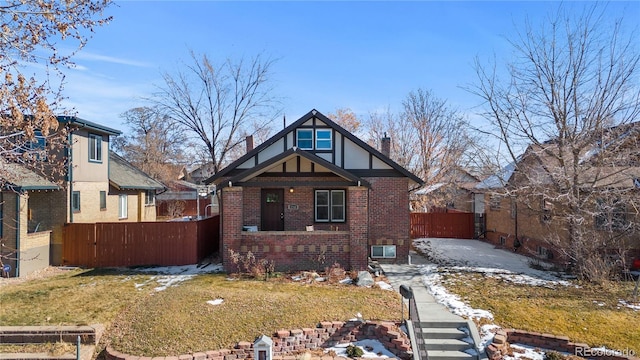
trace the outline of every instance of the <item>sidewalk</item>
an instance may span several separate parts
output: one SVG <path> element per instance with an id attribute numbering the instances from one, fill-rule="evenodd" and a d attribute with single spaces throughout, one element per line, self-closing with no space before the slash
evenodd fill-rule
<path id="1" fill-rule="evenodd" d="M 435 298 L 431 295 L 422 281 L 422 276 L 419 270 L 419 265 L 429 264 L 428 260 L 414 251 L 410 251 L 410 258 L 411 264 L 380 264 L 387 278 L 397 292 L 402 284 L 412 288 L 419 316 L 422 321 L 458 321 L 462 322 L 467 321 L 462 318 L 453 314 L 443 305 L 436 302 Z"/>

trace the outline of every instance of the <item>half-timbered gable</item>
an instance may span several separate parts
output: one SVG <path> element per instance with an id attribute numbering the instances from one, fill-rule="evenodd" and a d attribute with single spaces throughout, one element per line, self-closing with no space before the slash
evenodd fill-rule
<path id="1" fill-rule="evenodd" d="M 251 251 L 259 257 L 273 260 L 277 268 L 284 270 L 320 268 L 338 263 L 347 269 L 366 269 L 368 256 L 381 261 L 403 262 L 407 260 L 409 245 L 409 188 L 423 181 L 394 162 L 386 155 L 368 145 L 314 109 L 207 180 L 207 184 L 214 184 L 221 197 L 222 232 L 221 237 L 223 258 L 227 258 L 229 250 L 244 252 Z"/>

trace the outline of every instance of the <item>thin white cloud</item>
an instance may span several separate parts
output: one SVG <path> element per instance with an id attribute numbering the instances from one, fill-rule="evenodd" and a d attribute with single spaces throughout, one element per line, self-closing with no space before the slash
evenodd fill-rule
<path id="1" fill-rule="evenodd" d="M 74 57 L 75 60 L 97 61 L 138 67 L 151 68 L 156 66 L 150 63 L 122 58 L 97 54 L 83 51 L 77 53 Z"/>

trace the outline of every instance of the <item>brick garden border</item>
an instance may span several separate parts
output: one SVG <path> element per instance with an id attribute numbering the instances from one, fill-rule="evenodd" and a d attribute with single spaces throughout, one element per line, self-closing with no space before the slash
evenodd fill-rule
<path id="1" fill-rule="evenodd" d="M 412 358 L 410 341 L 406 334 L 399 330 L 398 325 L 392 322 L 370 321 L 351 321 L 345 322 L 337 321 L 327 322 L 320 322 L 316 328 L 306 328 L 290 330 L 279 330 L 273 334 L 273 360 L 293 360 L 298 358 L 290 354 L 302 353 L 307 350 L 330 347 L 340 344 L 348 343 L 366 339 L 377 339 L 391 352 L 399 358 L 407 360 Z M 163 357 L 142 357 L 121 353 L 110 346 L 106 347 L 106 360 L 225 360 L 254 359 L 253 343 L 241 341 L 232 349 L 225 349 Z M 328 359 L 333 357 L 325 355 Z"/>
<path id="2" fill-rule="evenodd" d="M 640 360 L 633 353 L 626 356 L 612 354 L 613 352 L 605 354 L 603 351 L 593 350 L 586 344 L 582 343 L 572 343 L 568 337 L 549 334 L 544 334 L 513 329 L 501 329 L 496 332 L 492 343 L 485 349 L 489 360 L 498 360 L 503 358 L 507 353 L 509 349 L 509 343 L 518 343 L 538 348 L 559 351 L 574 354 L 591 359 L 612 360 Z"/>

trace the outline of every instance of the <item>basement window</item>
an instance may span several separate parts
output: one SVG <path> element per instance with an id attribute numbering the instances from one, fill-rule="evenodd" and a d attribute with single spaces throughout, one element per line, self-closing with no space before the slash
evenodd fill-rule
<path id="1" fill-rule="evenodd" d="M 371 247 L 371 257 L 374 258 L 396 258 L 396 245 L 375 245 Z"/>

